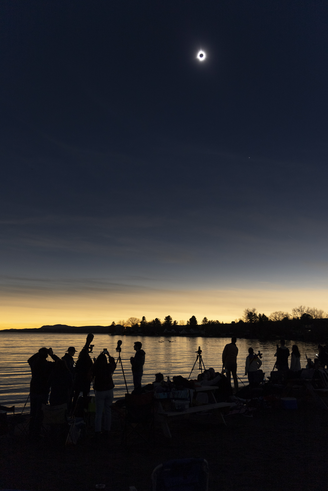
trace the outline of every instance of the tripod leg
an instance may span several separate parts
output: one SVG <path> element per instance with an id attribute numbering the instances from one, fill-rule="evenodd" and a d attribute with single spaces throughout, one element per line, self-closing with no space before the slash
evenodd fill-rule
<path id="1" fill-rule="evenodd" d="M 190 373 L 188 377 L 189 379 L 191 375 L 191 374 L 193 371 L 198 359 L 198 354 L 197 357 L 192 368 Z"/>
<path id="2" fill-rule="evenodd" d="M 118 360 L 120 363 L 121 367 L 124 380 L 126 388 L 127 393 L 129 393 L 129 392 L 126 379 L 124 371 L 122 362 L 120 354 Z"/>

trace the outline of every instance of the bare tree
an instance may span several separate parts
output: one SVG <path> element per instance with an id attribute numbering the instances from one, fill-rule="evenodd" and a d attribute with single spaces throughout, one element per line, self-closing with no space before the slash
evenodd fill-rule
<path id="1" fill-rule="evenodd" d="M 276 312 L 271 313 L 269 317 L 270 320 L 275 322 L 278 321 L 282 321 L 283 319 L 290 318 L 290 314 L 287 312 L 280 311 L 276 311 Z"/>
<path id="2" fill-rule="evenodd" d="M 140 321 L 140 319 L 134 317 L 130 317 L 126 322 L 126 326 L 131 327 L 138 325 L 139 325 Z"/>
<path id="3" fill-rule="evenodd" d="M 293 317 L 296 318 L 300 319 L 305 314 L 309 315 L 310 316 L 314 319 L 321 319 L 325 317 L 326 315 L 323 310 L 315 308 L 306 307 L 301 305 L 301 306 L 292 309 Z"/>
<path id="4" fill-rule="evenodd" d="M 313 319 L 321 319 L 325 317 L 325 315 L 324 311 L 316 308 L 308 308 L 307 313 L 311 315 Z"/>
<path id="5" fill-rule="evenodd" d="M 300 319 L 304 313 L 307 313 L 307 307 L 300 305 L 301 306 L 292 309 L 292 314 L 294 319 L 295 318 Z"/>

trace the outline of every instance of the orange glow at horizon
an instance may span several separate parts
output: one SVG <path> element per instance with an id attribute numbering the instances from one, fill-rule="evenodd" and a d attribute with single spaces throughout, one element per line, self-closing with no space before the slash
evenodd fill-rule
<path id="1" fill-rule="evenodd" d="M 259 313 L 263 313 L 268 316 L 274 311 L 282 311 L 291 313 L 292 308 L 303 305 L 328 311 L 327 295 L 325 290 L 285 290 L 272 288 L 264 290 L 257 289 L 203 290 L 169 290 L 141 292 L 97 294 L 93 292 L 76 295 L 41 295 L 11 296 L 3 297 L 0 330 L 15 328 L 38 328 L 43 325 L 64 324 L 77 326 L 90 325 L 110 325 L 113 321 L 117 323 L 130 317 L 135 317 L 141 319 L 144 315 L 149 322 L 157 317 L 163 321 L 165 316 L 170 315 L 175 321 L 186 321 L 194 314 L 200 324 L 205 316 L 210 320 L 216 320 L 229 323 L 242 318 L 245 308 L 256 308 Z"/>

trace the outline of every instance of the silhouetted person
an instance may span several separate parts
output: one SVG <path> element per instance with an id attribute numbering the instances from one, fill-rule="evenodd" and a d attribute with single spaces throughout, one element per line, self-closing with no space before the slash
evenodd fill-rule
<path id="1" fill-rule="evenodd" d="M 222 355 L 222 360 L 223 366 L 226 370 L 227 379 L 231 385 L 231 373 L 234 381 L 234 387 L 236 391 L 238 390 L 237 367 L 237 362 L 238 348 L 236 345 L 236 337 L 232 337 L 231 342 L 225 346 Z"/>
<path id="2" fill-rule="evenodd" d="M 328 364 L 328 353 L 326 347 L 323 346 L 319 344 L 318 347 L 318 353 L 317 358 L 319 362 L 319 366 L 322 368 L 325 368 Z"/>
<path id="3" fill-rule="evenodd" d="M 293 345 L 292 348 L 291 357 L 291 361 L 290 370 L 294 372 L 298 372 L 301 370 L 300 357 L 300 353 L 297 345 Z"/>
<path id="4" fill-rule="evenodd" d="M 74 362 L 74 357 L 76 350 L 74 347 L 69 347 L 67 351 L 63 357 L 61 359 L 65 361 L 67 367 L 71 373 L 73 378 L 74 378 L 75 373 Z"/>
<path id="5" fill-rule="evenodd" d="M 48 355 L 55 361 L 61 360 L 53 353 L 52 348 L 40 348 L 38 352 L 30 357 L 28 360 L 31 370 L 32 376 L 30 384 L 30 416 L 29 433 L 30 437 L 36 439 L 40 436 L 40 432 L 43 418 L 42 405 L 46 403 L 47 405 L 50 387 L 50 378 L 56 364 L 47 360 Z"/>
<path id="6" fill-rule="evenodd" d="M 54 369 L 50 376 L 50 383 L 51 389 L 49 401 L 51 406 L 66 404 L 68 409 L 70 406 L 73 378 L 72 380 L 72 375 L 63 359 L 58 359 L 55 363 Z"/>
<path id="7" fill-rule="evenodd" d="M 67 367 L 70 372 L 71 376 L 71 385 L 69 399 L 68 404 L 68 408 L 69 412 L 71 411 L 73 394 L 75 381 L 75 365 L 74 367 L 75 362 L 73 357 L 74 357 L 76 350 L 74 347 L 69 347 L 62 359 L 66 364 Z"/>
<path id="8" fill-rule="evenodd" d="M 289 350 L 285 345 L 285 340 L 281 338 L 280 342 L 280 346 L 277 346 L 277 350 L 275 354 L 276 358 L 276 364 L 275 364 L 279 372 L 280 371 L 287 371 L 288 369 L 288 364 Z"/>
<path id="9" fill-rule="evenodd" d="M 258 372 L 262 364 L 262 363 L 258 355 L 254 353 L 253 347 L 252 349 L 251 346 L 248 350 L 248 356 L 246 357 L 245 374 L 246 375 L 248 375 L 248 379 L 250 387 L 251 386 L 258 385 L 258 378 L 259 373 L 255 373 Z"/>
<path id="10" fill-rule="evenodd" d="M 78 399 L 81 391 L 83 395 L 83 402 L 86 407 L 87 403 L 87 398 L 90 391 L 91 383 L 93 375 L 92 371 L 93 367 L 93 362 L 89 354 L 93 348 L 91 344 L 94 337 L 90 332 L 87 337 L 85 345 L 79 354 L 75 369 L 76 372 L 75 377 L 74 389 L 73 408 L 73 412 L 75 411 Z"/>
<path id="11" fill-rule="evenodd" d="M 131 357 L 130 360 L 132 367 L 134 389 L 137 390 L 141 389 L 141 381 L 143 373 L 143 368 L 145 361 L 145 353 L 143 349 L 142 351 L 142 343 L 138 341 L 134 343 L 134 348 L 136 352 L 134 357 Z"/>
<path id="12" fill-rule="evenodd" d="M 113 399 L 113 391 L 114 385 L 112 375 L 116 368 L 116 364 L 114 358 L 110 356 L 106 348 L 100 355 L 99 355 L 94 364 L 94 385 L 96 406 L 95 427 L 96 436 L 100 435 L 102 428 L 105 435 L 108 437 L 111 426 L 111 407 Z"/>

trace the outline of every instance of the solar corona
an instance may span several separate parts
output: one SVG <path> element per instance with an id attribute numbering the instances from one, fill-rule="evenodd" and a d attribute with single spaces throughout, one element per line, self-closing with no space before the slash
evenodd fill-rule
<path id="1" fill-rule="evenodd" d="M 206 57 L 206 53 L 202 50 L 198 51 L 196 58 L 199 59 L 197 60 L 201 62 L 205 61 Z"/>

